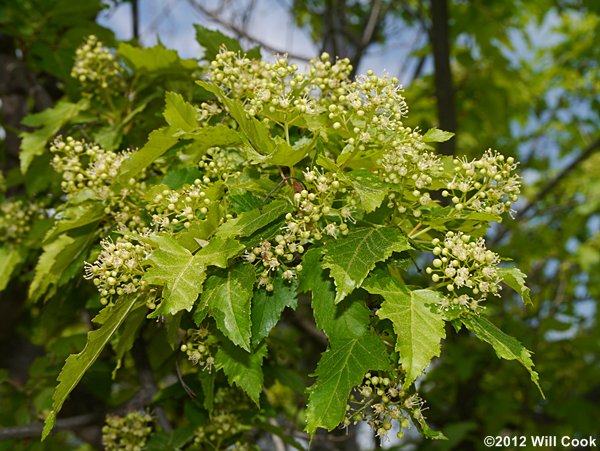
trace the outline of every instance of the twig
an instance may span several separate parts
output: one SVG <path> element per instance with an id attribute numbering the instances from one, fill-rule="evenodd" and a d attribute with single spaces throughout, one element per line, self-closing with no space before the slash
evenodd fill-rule
<path id="1" fill-rule="evenodd" d="M 228 30 L 269 51 L 276 54 L 286 54 L 290 57 L 304 62 L 308 62 L 312 59 L 307 56 L 297 54 L 274 47 L 251 35 L 245 30 L 229 22 L 224 20 L 215 12 L 208 9 L 199 2 L 195 0 L 189 0 L 190 5 L 196 9 L 201 13 Z"/>
<path id="2" fill-rule="evenodd" d="M 0 428 L 0 440 L 20 439 L 38 437 L 41 435 L 44 425 L 43 421 L 30 424 L 21 426 L 13 426 Z M 95 412 L 56 420 L 53 431 L 70 430 L 81 428 L 90 425 L 103 418 L 103 413 Z"/>

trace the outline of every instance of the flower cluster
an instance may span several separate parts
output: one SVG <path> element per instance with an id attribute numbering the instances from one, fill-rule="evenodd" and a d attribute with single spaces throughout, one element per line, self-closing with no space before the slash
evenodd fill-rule
<path id="1" fill-rule="evenodd" d="M 512 203 L 516 201 L 520 192 L 521 181 L 519 176 L 514 173 L 518 163 L 511 157 L 506 158 L 497 152 L 488 149 L 480 159 L 471 161 L 461 158 L 454 159 L 454 178 L 447 184 L 447 189 L 442 192 L 442 196 L 450 198 L 456 209 L 460 210 L 465 209 L 500 215 L 506 212 L 510 212 Z"/>
<path id="2" fill-rule="evenodd" d="M 37 202 L 32 202 L 26 203 L 22 200 L 18 199 L 3 200 L 0 206 L 0 240 L 5 243 L 9 243 L 13 245 L 18 245 L 29 231 L 33 221 L 36 217 L 40 219 L 44 217 L 43 209 L 41 204 Z"/>
<path id="3" fill-rule="evenodd" d="M 432 240 L 434 259 L 431 267 L 426 267 L 426 272 L 431 275 L 432 280 L 446 291 L 445 300 L 442 308 L 446 311 L 453 308 L 460 308 L 469 309 L 477 312 L 480 308 L 480 303 L 490 294 L 499 296 L 500 284 L 500 278 L 497 265 L 500 261 L 499 255 L 487 249 L 483 238 L 473 239 L 468 235 L 461 232 L 448 231 L 443 241 L 436 239 Z"/>
<path id="4" fill-rule="evenodd" d="M 223 442 L 244 431 L 245 429 L 238 416 L 233 413 L 222 411 L 218 411 L 213 413 L 209 424 L 199 427 L 195 432 L 194 444 L 198 446 L 205 445 L 212 445 L 210 449 L 219 449 Z"/>
<path id="5" fill-rule="evenodd" d="M 142 451 L 145 447 L 148 435 L 152 432 L 152 425 L 153 419 L 148 413 L 144 412 L 132 411 L 125 416 L 107 415 L 105 424 L 102 429 L 102 443 L 106 451 Z"/>
<path id="6" fill-rule="evenodd" d="M 422 400 L 415 394 L 408 394 L 402 388 L 399 374 L 391 377 L 375 375 L 367 372 L 362 383 L 350 397 L 350 401 L 346 407 L 346 416 L 343 424 L 345 428 L 353 423 L 355 424 L 361 421 L 366 421 L 373 429 L 380 438 L 384 438 L 392 428 L 394 420 L 398 422 L 400 426 L 399 439 L 403 435 L 402 430 L 410 427 L 408 416 L 421 415 Z"/>
<path id="7" fill-rule="evenodd" d="M 219 179 L 226 180 L 230 177 L 239 177 L 243 164 L 243 160 L 238 152 L 234 150 L 228 150 L 217 147 L 211 147 L 198 163 L 199 167 L 203 172 L 204 176 L 214 181 Z"/>
<path id="8" fill-rule="evenodd" d="M 346 222 L 355 220 L 352 216 L 355 206 L 355 199 L 347 200 L 338 196 L 347 194 L 347 190 L 338 179 L 336 174 L 321 173 L 318 169 L 307 169 L 304 173 L 305 190 L 303 186 L 297 186 L 298 191 L 293 194 L 292 201 L 295 208 L 294 213 L 288 213 L 285 218 L 285 223 L 280 234 L 275 237 L 274 242 L 264 241 L 243 256 L 250 262 L 262 263 L 264 271 L 259 278 L 259 286 L 263 286 L 269 291 L 273 290 L 272 274 L 282 270 L 282 278 L 287 281 L 296 277 L 298 272 L 302 270 L 302 265 L 295 265 L 298 256 L 303 253 L 307 244 L 321 240 L 324 235 L 335 237 L 348 234 L 348 227 Z"/>
<path id="9" fill-rule="evenodd" d="M 242 450 L 247 449 L 248 441 L 245 432 L 249 430 L 250 426 L 244 423 L 244 412 L 254 408 L 249 403 L 249 399 L 238 390 L 228 387 L 223 387 L 217 391 L 214 400 L 214 411 L 210 418 L 210 422 L 196 429 L 194 443 L 202 449 L 226 449 Z M 228 445 L 232 445 L 231 449 Z"/>
<path id="10" fill-rule="evenodd" d="M 79 81 L 86 93 L 93 94 L 108 90 L 108 88 L 114 89 L 116 84 L 120 83 L 121 79 L 122 70 L 114 57 L 96 36 L 90 35 L 84 43 L 76 51 L 76 56 L 74 65 L 71 71 L 71 76 Z"/>
<path id="11" fill-rule="evenodd" d="M 196 220 L 205 220 L 212 202 L 207 194 L 206 184 L 210 183 L 210 179 L 205 176 L 203 180 L 197 179 L 191 184 L 186 184 L 180 190 L 164 189 L 159 193 L 154 195 L 146 207 L 147 211 L 151 216 L 153 224 L 160 230 L 170 229 L 179 230 L 190 227 L 191 223 Z"/>
<path id="12" fill-rule="evenodd" d="M 106 305 L 114 294 L 120 296 L 124 294 L 137 292 L 146 288 L 146 282 L 142 280 L 143 270 L 142 263 L 147 257 L 151 251 L 151 247 L 147 244 L 134 244 L 123 237 L 118 237 L 115 243 L 108 239 L 101 241 L 102 249 L 95 262 L 85 264 L 85 279 L 93 279 L 94 284 L 100 292 L 102 305 Z M 156 308 L 152 301 L 149 301 L 149 308 Z"/>
<path id="13" fill-rule="evenodd" d="M 250 59 L 243 55 L 222 49 L 211 64 L 209 76 L 210 80 L 221 87 L 232 97 L 245 101 L 245 109 L 252 117 L 261 114 L 275 114 L 279 112 L 296 112 L 301 114 L 314 112 L 316 107 L 316 99 L 310 95 L 317 90 L 321 93 L 321 99 L 325 99 L 327 94 L 343 88 L 344 85 L 349 84 L 348 77 L 352 69 L 348 59 L 343 59 L 331 64 L 329 55 L 325 53 L 318 59 L 311 60 L 308 73 L 299 73 L 297 65 L 288 63 L 286 56 L 281 56 L 273 63 Z"/>
<path id="14" fill-rule="evenodd" d="M 95 144 L 90 144 L 83 140 L 79 141 L 69 136 L 65 140 L 59 135 L 50 146 L 50 151 L 55 154 L 52 160 L 53 168 L 62 175 L 61 187 L 66 194 L 72 197 L 85 190 L 91 190 L 99 199 L 109 199 L 113 194 L 109 186 L 116 176 L 122 163 L 128 156 L 128 152 L 120 153 L 108 151 Z"/>
<path id="15" fill-rule="evenodd" d="M 186 341 L 181 345 L 180 350 L 186 354 L 188 358 L 194 365 L 198 365 L 209 372 L 211 372 L 215 362 L 214 355 L 214 347 L 217 341 L 215 337 L 211 335 L 209 329 L 206 327 L 201 327 L 198 329 L 188 329 L 186 336 Z"/>

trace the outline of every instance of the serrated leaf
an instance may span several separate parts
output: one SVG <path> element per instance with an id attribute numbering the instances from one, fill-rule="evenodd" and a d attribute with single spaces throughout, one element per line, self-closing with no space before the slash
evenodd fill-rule
<path id="1" fill-rule="evenodd" d="M 276 277 L 273 283 L 274 287 L 273 292 L 268 292 L 263 289 L 256 291 L 252 300 L 252 308 L 251 312 L 252 326 L 252 340 L 254 344 L 258 343 L 264 338 L 268 336 L 271 330 L 278 322 L 285 307 L 289 307 L 295 309 L 297 305 L 296 281 L 286 282 L 280 277 Z"/>
<path id="2" fill-rule="evenodd" d="M 191 310 L 198 296 L 202 290 L 202 285 L 206 277 L 206 265 L 204 260 L 199 259 L 169 236 L 164 235 L 150 238 L 150 242 L 157 248 L 147 260 L 151 266 L 144 275 L 144 279 L 150 284 L 164 286 L 160 305 L 149 317 L 156 317 L 162 314 L 168 314 L 173 315 L 182 310 Z"/>
<path id="3" fill-rule="evenodd" d="M 336 305 L 335 300 L 335 292 L 332 281 L 327 276 L 321 265 L 321 249 L 312 248 L 304 254 L 303 263 L 303 269 L 299 277 L 299 292 L 312 292 L 311 303 L 316 324 L 327 336 L 331 340 L 335 339 L 354 338 L 362 336 L 367 332 L 370 320 L 370 311 L 363 301 L 348 298 Z"/>
<path id="4" fill-rule="evenodd" d="M 165 95 L 165 109 L 163 114 L 168 124 L 175 129 L 181 130 L 185 132 L 190 132 L 198 127 L 197 114 L 195 107 L 183 99 L 182 95 L 174 92 L 167 92 Z"/>
<path id="5" fill-rule="evenodd" d="M 530 289 L 526 285 L 525 279 L 528 277 L 521 271 L 515 267 L 509 268 L 499 268 L 498 272 L 503 282 L 516 291 L 520 295 L 523 300 L 524 304 L 529 305 L 533 305 L 530 295 Z"/>
<path id="6" fill-rule="evenodd" d="M 71 264 L 86 253 L 96 234 L 91 233 L 89 234 L 83 234 L 73 237 L 66 235 L 61 235 L 55 240 L 43 246 L 43 252 L 39 259 L 34 272 L 34 277 L 29 289 L 29 297 L 31 301 L 36 301 L 46 294 L 51 287 L 56 287 L 67 281 L 72 274 L 67 274 L 67 270 Z"/>
<path id="7" fill-rule="evenodd" d="M 87 343 L 84 348 L 79 354 L 75 354 L 68 357 L 58 377 L 59 383 L 54 392 L 52 409 L 46 420 L 42 434 L 43 441 L 51 431 L 56 420 L 57 415 L 61 409 L 63 404 L 71 392 L 79 382 L 87 370 L 92 366 L 112 337 L 134 308 L 135 308 L 138 297 L 123 297 L 113 306 L 106 307 L 106 309 L 110 309 L 110 313 L 100 328 L 88 333 Z"/>
<path id="8" fill-rule="evenodd" d="M 330 269 L 330 274 L 336 285 L 336 303 L 341 301 L 356 288 L 360 287 L 365 278 L 375 266 L 377 262 L 384 261 L 394 253 L 410 249 L 411 247 L 406 237 L 399 229 L 386 227 L 363 227 L 351 231 L 347 236 L 332 240 L 325 244 L 324 248 L 323 267 Z"/>
<path id="9" fill-rule="evenodd" d="M 181 59 L 176 51 L 168 49 L 159 44 L 152 47 L 142 48 L 121 42 L 118 48 L 118 53 L 136 73 L 156 73 L 175 72 L 183 70 L 192 70 L 196 68 L 198 64 L 194 59 Z"/>
<path id="10" fill-rule="evenodd" d="M 257 348 L 251 352 L 247 352 L 234 345 L 227 340 L 222 341 L 215 357 L 215 361 L 217 369 L 222 369 L 227 376 L 228 380 L 231 385 L 235 384 L 243 390 L 258 407 L 259 399 L 263 386 L 263 379 L 262 362 L 267 354 L 267 344 L 264 342 Z"/>
<path id="11" fill-rule="evenodd" d="M 454 133 L 440 130 L 436 128 L 432 128 L 425 133 L 422 138 L 424 142 L 434 142 L 438 143 L 447 141 L 453 137 L 456 134 Z"/>
<path id="12" fill-rule="evenodd" d="M 0 272 L 0 291 L 4 290 L 8 284 L 11 278 L 13 272 L 17 266 L 22 260 L 22 256 L 18 250 L 5 247 L 0 247 L 0 268 L 2 268 Z"/>
<path id="13" fill-rule="evenodd" d="M 240 237 L 248 236 L 260 229 L 268 225 L 280 217 L 293 210 L 290 202 L 280 201 L 275 201 L 268 204 L 264 205 L 262 209 L 256 209 L 242 213 L 238 217 L 229 220 L 219 227 L 216 235 L 223 238 L 229 237 L 242 236 Z"/>
<path id="14" fill-rule="evenodd" d="M 194 315 L 195 319 L 206 311 L 213 317 L 219 330 L 234 343 L 250 352 L 251 322 L 251 311 L 250 307 L 256 275 L 252 266 L 247 264 L 239 264 L 230 269 L 210 277 L 206 282 L 201 298 L 200 309 Z"/>
<path id="15" fill-rule="evenodd" d="M 168 314 L 173 315 L 182 310 L 190 311 L 199 295 L 202 291 L 203 283 L 206 277 L 206 268 L 210 265 L 226 267 L 228 259 L 238 254 L 244 248 L 241 244 L 233 240 L 213 239 L 209 244 L 194 255 L 171 237 L 164 235 L 150 238 L 149 241 L 157 248 L 147 260 L 151 266 L 144 275 L 144 280 L 151 284 L 164 286 L 161 305 L 149 317 L 155 317 L 162 314 Z"/>
<path id="16" fill-rule="evenodd" d="M 113 343 L 113 347 L 115 355 L 116 364 L 112 372 L 112 379 L 114 380 L 117 372 L 121 367 L 125 354 L 131 350 L 137 337 L 137 333 L 146 316 L 146 309 L 140 308 L 132 310 L 124 323 L 121 334 L 117 338 L 116 343 Z M 141 303 L 139 307 L 144 306 Z"/>
<path id="17" fill-rule="evenodd" d="M 388 319 L 392 322 L 394 330 L 397 336 L 396 349 L 400 355 L 400 362 L 405 372 L 405 386 L 410 386 L 422 373 L 430 363 L 432 358 L 440 355 L 441 345 L 441 340 L 445 338 L 445 322 L 441 315 L 433 311 L 430 306 L 439 304 L 442 299 L 441 295 L 434 291 L 425 289 L 419 290 L 410 290 L 399 282 L 384 273 L 367 279 L 363 286 L 369 293 L 380 295 L 385 299 L 376 315 L 382 319 Z"/>
<path id="18" fill-rule="evenodd" d="M 174 145 L 178 142 L 178 138 L 174 136 L 178 130 L 171 127 L 163 127 L 151 132 L 145 145 L 140 149 L 131 154 L 121 165 L 119 169 L 119 173 L 116 180 L 116 184 L 126 184 L 130 178 L 133 178 L 141 172 L 166 152 Z"/>
<path id="19" fill-rule="evenodd" d="M 312 437 L 317 428 L 321 427 L 331 431 L 338 426 L 343 420 L 349 395 L 353 387 L 361 383 L 366 372 L 370 370 L 386 370 L 390 368 L 389 359 L 382 341 L 377 335 L 367 333 L 357 338 L 337 339 L 331 341 L 330 349 L 323 353 L 317 367 L 316 374 L 317 380 L 310 389 L 310 395 L 306 413 L 307 425 L 307 431 Z"/>
<path id="20" fill-rule="evenodd" d="M 65 232 L 97 222 L 98 222 L 106 216 L 104 212 L 104 205 L 100 202 L 87 202 L 74 205 L 67 204 L 67 207 L 57 215 L 58 219 L 52 228 L 48 232 L 44 238 L 44 243 L 48 243 Z"/>
<path id="21" fill-rule="evenodd" d="M 195 143 L 184 150 L 180 158 L 185 162 L 189 164 L 197 164 L 209 148 L 214 147 L 228 147 L 237 145 L 243 142 L 242 138 L 239 132 L 225 125 L 219 124 L 214 126 L 207 126 L 198 128 L 192 132 L 186 134 L 182 137 L 193 139 Z"/>
<path id="22" fill-rule="evenodd" d="M 534 369 L 534 364 L 531 358 L 531 352 L 524 347 L 519 341 L 503 332 L 499 329 L 486 318 L 481 316 L 470 316 L 461 319 L 463 324 L 481 340 L 486 342 L 493 347 L 498 357 L 507 360 L 517 360 L 530 373 L 531 379 L 538 389 L 544 398 L 544 394 L 539 384 L 539 378 L 538 374 Z"/>
<path id="23" fill-rule="evenodd" d="M 231 239 L 224 239 L 220 237 L 213 237 L 207 245 L 196 253 L 196 258 L 204 262 L 208 266 L 210 265 L 225 269 L 228 265 L 228 260 L 238 255 L 245 248 L 242 244 L 235 240 Z"/>
<path id="24" fill-rule="evenodd" d="M 388 188 L 388 184 L 382 180 L 376 175 L 365 169 L 359 169 L 351 172 L 347 175 L 355 191 L 359 196 L 361 207 L 368 213 L 373 211 L 380 206 L 387 193 Z"/>
<path id="25" fill-rule="evenodd" d="M 23 124 L 32 127 L 41 127 L 40 129 L 30 132 L 24 132 L 19 135 L 22 139 L 19 155 L 21 172 L 25 174 L 35 156 L 42 155 L 48 142 L 63 126 L 89 107 L 89 101 L 85 98 L 76 103 L 73 103 L 62 100 L 52 107 L 41 112 L 26 116 L 23 120 Z"/>
<path id="26" fill-rule="evenodd" d="M 224 34 L 217 30 L 212 30 L 198 24 L 197 23 L 194 27 L 196 31 L 196 39 L 200 45 L 204 50 L 204 54 L 202 58 L 206 61 L 210 62 L 215 60 L 218 53 L 219 53 L 221 46 L 225 46 L 226 49 L 230 51 L 243 53 L 243 50 L 238 41 Z"/>
<path id="27" fill-rule="evenodd" d="M 195 82 L 206 90 L 216 95 L 219 100 L 238 124 L 240 129 L 243 133 L 251 145 L 251 149 L 244 148 L 247 157 L 251 162 L 264 164 L 266 163 L 283 166 L 293 166 L 303 159 L 310 148 L 306 145 L 299 149 L 295 149 L 287 142 L 279 137 L 272 138 L 270 130 L 265 124 L 253 117 L 249 116 L 241 102 L 237 100 L 227 97 L 218 86 L 202 81 Z"/>

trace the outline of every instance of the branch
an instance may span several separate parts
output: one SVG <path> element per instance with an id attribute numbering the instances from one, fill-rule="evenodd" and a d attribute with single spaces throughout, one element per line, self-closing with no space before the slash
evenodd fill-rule
<path id="1" fill-rule="evenodd" d="M 199 12 L 226 29 L 247 40 L 275 54 L 286 54 L 290 57 L 305 62 L 309 62 L 312 58 L 307 56 L 293 53 L 284 50 L 270 45 L 259 39 L 251 35 L 245 30 L 223 19 L 214 11 L 208 9 L 197 0 L 189 0 L 189 4 Z"/>
<path id="2" fill-rule="evenodd" d="M 430 35 L 430 39 L 433 50 L 435 74 L 435 93 L 437 101 L 437 106 L 439 122 L 439 127 L 443 130 L 452 132 L 456 132 L 457 127 L 453 80 L 450 65 L 450 48 L 448 2 L 447 0 L 431 0 L 431 15 L 432 23 Z M 456 144 L 454 139 L 439 144 L 439 149 L 442 154 L 451 155 L 455 153 Z"/>
<path id="3" fill-rule="evenodd" d="M 529 202 L 524 208 L 520 210 L 516 216 L 516 219 L 521 219 L 538 203 L 547 196 L 550 192 L 554 190 L 559 183 L 579 165 L 590 157 L 596 150 L 600 148 L 600 138 L 598 138 L 593 142 L 571 163 L 567 166 L 553 178 L 549 180 L 546 184 Z"/>
<path id="4" fill-rule="evenodd" d="M 13 426 L 0 428 L 0 440 L 20 439 L 37 437 L 41 436 L 44 425 L 43 421 L 30 424 L 21 426 Z M 54 427 L 53 431 L 70 430 L 81 428 L 90 425 L 103 418 L 103 414 L 98 412 L 94 413 L 90 413 L 57 420 Z"/>

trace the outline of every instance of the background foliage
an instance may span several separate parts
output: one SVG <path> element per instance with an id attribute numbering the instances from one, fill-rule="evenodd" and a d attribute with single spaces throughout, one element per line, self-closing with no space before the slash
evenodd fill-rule
<path id="1" fill-rule="evenodd" d="M 446 11 L 436 2 L 369 2 L 311 2 L 294 2 L 298 21 L 311 28 L 313 38 L 333 55 L 350 57 L 357 66 L 364 48 L 389 38 L 385 31 L 391 21 L 424 28 L 425 44 L 413 52 L 417 67 L 433 66 L 433 70 L 416 70 L 406 93 L 411 109 L 409 125 L 434 126 L 458 132 L 453 146 L 441 148 L 442 152 L 476 155 L 484 147 L 496 147 L 519 158 L 528 185 L 516 221 L 505 221 L 488 234 L 501 253 L 514 259 L 528 276 L 534 305 L 524 310 L 506 289 L 502 301 L 486 311 L 494 323 L 533 351 L 546 401 L 541 399 L 525 373 L 517 372 L 512 364 L 501 361 L 465 332 L 447 335 L 442 358 L 432 368 L 420 389 L 435 408 L 428 412 L 428 421 L 449 436 L 449 442 L 430 442 L 411 437 L 419 448 L 480 449 L 483 436 L 504 432 L 512 435 L 545 434 L 597 434 L 599 390 L 597 284 L 594 275 L 600 266 L 597 171 L 598 127 L 598 46 L 596 28 L 600 19 L 597 2 L 496 2 L 484 5 L 474 2 L 448 2 Z M 50 107 L 64 93 L 76 99 L 78 86 L 69 76 L 75 48 L 90 31 L 112 46 L 111 34 L 93 22 L 100 5 L 93 2 L 53 2 L 3 3 L 1 13 L 3 62 L 1 84 L 4 170 L 17 166 L 17 134 L 23 115 Z M 2 295 L 2 328 L 3 405 L 0 412 L 3 425 L 30 424 L 49 404 L 55 380 L 65 358 L 83 347 L 85 324 L 73 322 L 73 316 L 89 293 L 80 289 L 68 297 L 59 289 L 56 302 L 43 309 L 26 305 L 27 280 L 10 285 Z M 130 62 L 144 72 L 149 94 L 136 99 L 150 111 L 161 111 L 165 94 L 153 92 L 157 86 L 191 97 L 192 91 L 179 81 L 183 70 L 193 70 L 192 62 L 172 71 L 146 66 L 131 49 Z M 59 192 L 43 157 L 32 159 L 25 177 L 17 171 L 8 172 L 6 184 L 19 195 L 24 185 L 30 194 L 43 193 L 51 186 L 57 196 Z M 72 412 L 92 411 L 109 389 L 101 382 L 112 369 L 99 362 L 82 381 L 84 389 L 71 399 Z M 149 131 L 164 123 L 158 113 L 130 123 L 120 118 L 128 130 L 126 146 L 143 146 Z M 351 24 L 367 23 L 378 3 L 377 25 L 361 46 L 333 42 L 353 38 L 360 43 L 366 26 L 354 25 L 339 32 L 341 24 L 324 24 L 321 18 L 336 17 Z M 58 103 L 64 122 L 48 125 L 40 139 L 44 141 L 61 129 L 78 107 Z M 547 43 L 536 39 L 535 28 L 545 22 L 556 38 Z M 42 446 L 63 449 L 72 436 L 59 434 Z M 94 138 L 109 144 L 118 131 L 113 127 L 98 132 Z M 43 353 L 42 345 L 63 328 L 65 337 Z M 35 440 L 3 443 L 5 447 L 39 448 Z M 42 154 L 39 142 L 29 140 L 25 147 L 32 156 Z M 73 275 L 68 266 L 51 269 L 57 274 Z M 33 127 L 47 121 L 39 116 L 24 123 Z M 40 241 L 45 232 L 34 230 L 28 240 Z M 29 255 L 23 264 L 31 269 L 37 258 Z M 80 432 L 80 437 L 93 437 L 92 429 Z M 55 318 L 54 330 L 48 330 L 48 318 Z M 321 14 L 332 7 L 340 14 Z M 315 354 L 325 349 L 315 342 Z"/>

